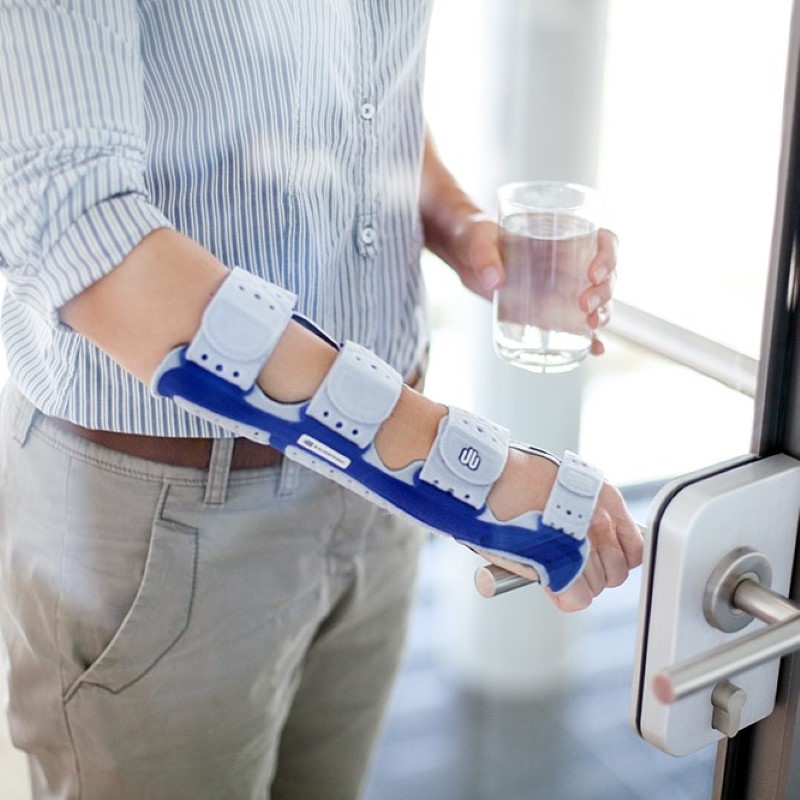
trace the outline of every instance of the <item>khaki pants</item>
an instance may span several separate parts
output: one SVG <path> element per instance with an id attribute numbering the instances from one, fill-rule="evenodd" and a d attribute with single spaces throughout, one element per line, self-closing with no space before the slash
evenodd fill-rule
<path id="1" fill-rule="evenodd" d="M 336 485 L 288 461 L 266 469 L 229 471 L 230 447 L 218 442 L 207 471 L 161 464 L 109 450 L 66 432 L 38 413 L 12 386 L 6 387 L 0 405 L 0 616 L 9 658 L 9 720 L 14 744 L 28 754 L 35 797 L 92 800 L 185 800 L 256 798 L 357 798 L 402 650 L 421 536 L 418 531 Z"/>

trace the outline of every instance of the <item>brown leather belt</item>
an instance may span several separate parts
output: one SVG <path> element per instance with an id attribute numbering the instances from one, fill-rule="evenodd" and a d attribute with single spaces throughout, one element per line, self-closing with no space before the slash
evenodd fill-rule
<path id="1" fill-rule="evenodd" d="M 123 433 L 89 429 L 56 417 L 49 417 L 50 421 L 60 428 L 108 449 L 156 462 L 198 469 L 208 469 L 214 438 L 164 437 Z M 265 468 L 279 464 L 284 456 L 277 449 L 243 438 L 235 438 L 230 469 L 248 469 Z"/>
<path id="2" fill-rule="evenodd" d="M 108 449 L 156 462 L 198 469 L 208 469 L 214 438 L 162 437 L 89 429 L 56 417 L 49 417 L 50 421 L 60 428 Z M 270 467 L 281 463 L 283 456 L 277 449 L 243 438 L 235 438 L 230 469 L 256 469 Z M 421 387 L 423 373 L 422 368 L 414 368 L 406 384 L 416 389 Z"/>

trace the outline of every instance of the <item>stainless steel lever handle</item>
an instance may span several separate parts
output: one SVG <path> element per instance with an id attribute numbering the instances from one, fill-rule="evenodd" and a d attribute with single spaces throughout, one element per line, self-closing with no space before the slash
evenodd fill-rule
<path id="1" fill-rule="evenodd" d="M 729 620 L 738 614 L 746 622 L 753 618 L 769 623 L 767 627 L 683 663 L 662 670 L 653 678 L 653 692 L 661 702 L 669 704 L 740 672 L 800 649 L 800 606 L 772 591 L 762 584 L 762 576 L 752 569 L 754 552 L 740 548 L 722 563 L 709 582 L 704 603 L 707 618 L 715 616 L 709 613 L 710 605 L 727 603 L 732 613 Z M 717 625 L 727 631 L 737 628 Z M 721 592 L 710 591 L 712 585 Z"/>
<path id="2" fill-rule="evenodd" d="M 800 608 L 794 606 L 791 615 L 747 636 L 676 666 L 665 669 L 654 677 L 653 687 L 656 697 L 664 703 L 671 703 L 699 690 L 713 685 L 730 676 L 800 649 Z M 737 591 L 744 591 L 756 604 L 749 607 L 755 611 L 762 603 L 771 609 L 789 602 L 751 580 L 744 580 Z M 759 612 L 755 615 L 766 622 L 770 617 Z"/>
<path id="3" fill-rule="evenodd" d="M 494 564 L 487 565 L 477 568 L 474 574 L 474 581 L 477 592 L 484 597 L 489 598 L 538 582 L 525 578 Z"/>

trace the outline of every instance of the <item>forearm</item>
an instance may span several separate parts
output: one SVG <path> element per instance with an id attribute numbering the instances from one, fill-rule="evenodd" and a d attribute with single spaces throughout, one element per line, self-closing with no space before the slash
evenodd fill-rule
<path id="1" fill-rule="evenodd" d="M 167 229 L 159 229 L 144 239 L 115 270 L 74 298 L 60 310 L 62 321 L 97 345 L 135 376 L 147 384 L 169 350 L 192 341 L 197 332 L 206 307 L 228 273 L 228 269 L 210 253 L 183 235 Z M 313 395 L 335 359 L 337 351 L 322 339 L 296 322 L 291 322 L 261 371 L 258 383 L 268 395 L 282 402 L 302 401 Z M 443 408 L 411 390 L 404 390 L 395 412 L 379 434 L 378 440 L 389 465 L 400 466 L 427 453 Z"/>
<path id="2" fill-rule="evenodd" d="M 426 246 L 453 269 L 467 288 L 486 299 L 490 299 L 494 290 L 502 283 L 504 273 L 499 248 L 497 226 L 471 199 L 462 189 L 438 156 L 431 134 L 427 131 L 424 151 L 420 207 Z"/>
<path id="3" fill-rule="evenodd" d="M 228 269 L 209 252 L 184 235 L 168 229 L 158 229 L 145 238 L 118 267 L 63 306 L 60 315 L 63 322 L 98 346 L 139 379 L 147 383 L 167 353 L 176 346 L 190 342 L 198 329 L 206 306 L 228 273 Z M 325 342 L 296 323 L 290 323 L 285 335 L 262 371 L 258 383 L 276 399 L 289 402 L 310 397 L 335 358 L 335 350 Z"/>
<path id="4" fill-rule="evenodd" d="M 469 222 L 474 220 L 482 211 L 463 190 L 439 156 L 430 131 L 426 131 L 425 140 L 420 199 L 420 210 L 424 233 L 426 247 L 446 262 L 452 264 L 456 257 L 454 251 L 454 241 Z"/>
<path id="5" fill-rule="evenodd" d="M 194 340 L 200 326 L 205 327 L 222 306 L 213 302 L 224 281 L 230 292 L 229 271 L 208 252 L 180 234 L 162 228 L 144 239 L 117 268 L 67 303 L 62 310 L 62 320 L 102 348 L 143 381 L 153 380 L 159 394 L 183 398 L 197 409 L 207 409 L 211 420 L 218 421 L 220 413 L 233 423 L 231 429 L 242 432 L 235 421 L 268 434 L 268 443 L 276 434 L 276 446 L 306 454 L 308 465 L 328 475 L 334 463 L 342 470 L 352 463 L 374 464 L 353 451 L 343 457 L 336 449 L 344 445 L 319 422 L 309 436 L 302 435 L 306 417 L 276 409 L 317 395 L 338 354 L 335 346 L 291 320 L 262 367 L 257 381 L 268 397 L 250 406 L 247 399 L 220 387 L 225 378 L 206 383 L 193 372 L 200 362 L 187 363 L 185 350 L 175 349 Z M 386 480 L 406 482 L 413 495 L 415 484 L 390 472 L 427 459 L 433 447 L 457 448 L 457 443 L 434 445 L 441 433 L 440 422 L 449 410 L 405 387 L 399 387 L 399 396 L 379 426 L 373 441 L 380 467 L 357 468 L 369 483 L 366 496 L 375 491 L 380 496 Z M 555 466 L 548 460 L 511 450 L 494 485 L 489 486 L 485 501 L 498 523 L 489 522 L 487 531 L 524 516 L 529 509 L 542 509 L 553 481 Z M 598 562 L 579 586 L 559 601 L 567 607 L 582 607 L 609 582 Z M 333 409 L 352 407 L 353 399 L 338 381 L 334 390 L 339 402 L 325 394 L 322 402 Z M 535 547 L 560 570 L 561 556 L 537 539 Z M 398 507 L 413 516 L 416 500 L 407 497 Z M 497 444 L 496 436 L 479 420 L 477 430 Z M 451 520 L 444 529 L 460 538 L 466 535 Z M 385 390 L 376 387 L 371 403 L 386 402 Z M 579 544 L 561 544 L 577 559 Z M 314 456 L 318 451 L 338 457 L 330 461 Z M 529 579 L 536 575 L 525 565 L 518 567 Z M 334 432 L 343 424 L 334 420 L 326 428 Z M 389 379 L 388 372 L 384 378 L 358 377 L 364 381 Z M 256 323 L 252 333 L 260 335 L 264 330 Z M 432 513 L 428 500 L 418 499 Z M 327 411 L 313 418 L 322 421 Z M 577 568 L 571 555 L 570 569 Z M 274 289 L 264 284 L 266 294 Z"/>

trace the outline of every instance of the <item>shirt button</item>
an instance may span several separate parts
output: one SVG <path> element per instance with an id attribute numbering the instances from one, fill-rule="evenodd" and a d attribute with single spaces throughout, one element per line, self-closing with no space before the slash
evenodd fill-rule
<path id="1" fill-rule="evenodd" d="M 361 118 L 368 121 L 374 118 L 376 111 L 375 107 L 372 103 L 366 102 L 361 105 L 360 110 L 360 114 Z"/>
<path id="2" fill-rule="evenodd" d="M 374 244 L 377 238 L 377 234 L 376 230 L 372 227 L 367 226 L 361 229 L 360 234 L 360 239 L 363 244 L 368 245 Z"/>

